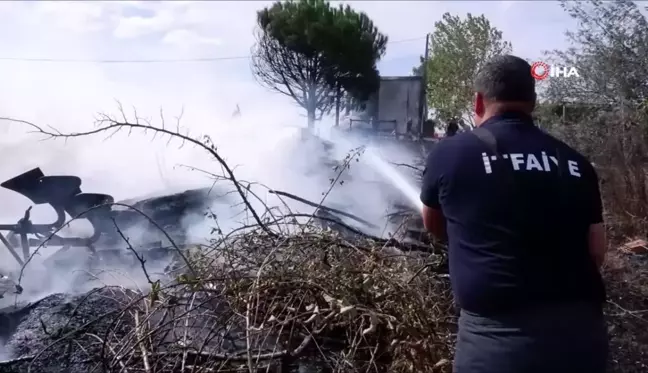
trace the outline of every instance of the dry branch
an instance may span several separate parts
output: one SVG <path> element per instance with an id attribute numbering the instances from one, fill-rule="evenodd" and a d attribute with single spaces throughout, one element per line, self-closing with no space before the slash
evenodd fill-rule
<path id="1" fill-rule="evenodd" d="M 337 372 L 446 372 L 438 363 L 451 357 L 451 341 L 454 324 L 454 310 L 447 280 L 444 255 L 395 254 L 394 248 L 368 239 L 348 242 L 332 233 L 305 233 L 273 239 L 259 228 L 255 231 L 228 237 L 218 251 L 194 253 L 188 257 L 197 275 L 185 274 L 157 290 L 155 301 L 145 294 L 130 293 L 122 309 L 110 313 L 116 316 L 106 334 L 91 337 L 103 348 L 93 362 L 109 372 L 190 372 L 189 365 L 202 372 L 260 371 L 269 367 L 294 366 L 305 359 Z M 88 338 L 87 324 L 54 341 L 58 344 Z M 127 324 L 132 328 L 118 327 Z"/>
<path id="2" fill-rule="evenodd" d="M 130 133 L 134 130 L 141 130 L 145 132 L 151 132 L 155 135 L 169 136 L 169 142 L 174 139 L 180 140 L 182 144 L 189 143 L 205 150 L 217 160 L 236 189 L 246 208 L 252 215 L 256 223 L 270 236 L 276 235 L 265 226 L 259 215 L 251 205 L 242 187 L 236 178 L 233 171 L 217 151 L 211 140 L 208 136 L 204 136 L 202 142 L 188 135 L 180 133 L 180 119 L 179 117 L 174 130 L 167 129 L 163 117 L 161 126 L 157 127 L 148 120 L 140 117 L 135 113 L 131 123 L 121 105 L 119 105 L 119 112 L 121 113 L 122 119 L 118 119 L 106 114 L 100 114 L 97 121 L 95 130 L 67 133 L 63 133 L 53 128 L 46 129 L 28 121 L 4 117 L 0 117 L 0 120 L 15 122 L 28 125 L 33 128 L 35 132 L 46 136 L 50 138 L 71 138 L 88 136 L 110 132 L 109 137 L 113 136 L 117 133 L 125 130 Z"/>

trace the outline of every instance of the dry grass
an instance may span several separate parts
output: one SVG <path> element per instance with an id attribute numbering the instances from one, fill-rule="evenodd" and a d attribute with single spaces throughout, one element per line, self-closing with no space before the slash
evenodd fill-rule
<path id="1" fill-rule="evenodd" d="M 224 239 L 209 249 L 192 250 L 187 259 L 193 268 L 166 287 L 153 282 L 150 295 L 129 293 L 120 314 L 105 335 L 96 338 L 102 352 L 94 362 L 108 371 L 171 372 L 226 372 L 289 371 L 301 363 L 308 362 L 324 372 L 450 372 L 452 356 L 455 313 L 449 287 L 445 254 L 402 253 L 385 241 L 363 240 L 349 242 L 330 232 L 315 232 L 276 237 L 258 231 Z M 79 340 L 84 337 L 84 330 L 71 334 L 70 339 Z"/>
<path id="2" fill-rule="evenodd" d="M 610 325 L 612 355 L 610 372 L 644 372 L 648 370 L 648 255 L 629 255 L 615 249 L 628 241 L 638 238 L 646 238 L 648 233 L 648 120 L 643 112 L 609 112 L 595 111 L 585 114 L 568 125 L 557 125 L 551 128 L 551 132 L 585 154 L 595 164 L 599 177 L 611 250 L 604 273 L 608 294 L 608 303 L 606 311 Z"/>
<path id="3" fill-rule="evenodd" d="M 275 237 L 259 231 L 245 233 L 222 240 L 209 248 L 191 248 L 186 255 L 192 270 L 184 267 L 183 274 L 166 286 L 153 282 L 149 294 L 128 292 L 120 296 L 123 307 L 103 336 L 93 336 L 93 342 L 102 353 L 92 356 L 97 371 L 118 372 L 294 372 L 301 365 L 316 366 L 308 372 L 450 372 L 456 328 L 456 313 L 449 287 L 446 258 L 443 253 L 402 252 L 387 241 L 366 240 L 348 241 L 331 232 L 315 232 Z M 612 346 L 611 372 L 644 372 L 648 350 L 647 316 L 648 312 L 648 279 L 645 266 L 638 259 L 614 253 L 605 269 L 610 299 L 606 312 L 609 318 Z M 89 333 L 81 329 L 56 342 L 62 344 L 83 340 L 86 347 Z"/>
<path id="4" fill-rule="evenodd" d="M 606 223 L 608 227 L 608 232 L 613 244 L 620 244 L 634 237 L 646 237 L 648 229 L 648 119 L 644 113 L 637 113 L 633 115 L 610 112 L 596 113 L 589 113 L 580 120 L 569 125 L 556 125 L 549 129 L 554 134 L 586 155 L 595 165 L 599 176 L 602 196 L 605 207 Z"/>
<path id="5" fill-rule="evenodd" d="M 609 256 L 604 272 L 608 294 L 606 313 L 608 317 L 611 346 L 611 352 L 610 371 L 615 373 L 644 372 L 648 370 L 648 257 L 634 256 L 617 251 L 612 251 Z"/>

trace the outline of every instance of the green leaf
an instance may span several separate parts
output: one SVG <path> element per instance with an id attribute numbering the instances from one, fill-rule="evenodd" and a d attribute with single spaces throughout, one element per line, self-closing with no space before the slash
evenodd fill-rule
<path id="1" fill-rule="evenodd" d="M 471 121 L 472 101 L 474 96 L 473 85 L 477 73 L 483 64 L 494 56 L 510 53 L 512 47 L 510 43 L 503 40 L 501 32 L 491 25 L 489 21 L 484 15 L 474 16 L 468 13 L 464 19 L 446 12 L 440 21 L 435 23 L 435 30 L 430 37 L 430 49 L 429 58 L 425 67 L 427 75 L 426 89 L 428 106 L 438 119 L 446 122 L 454 118 L 463 118 Z M 414 69 L 414 74 L 422 74 L 423 65 Z"/>
<path id="2" fill-rule="evenodd" d="M 277 2 L 257 12 L 258 33 L 252 60 L 253 71 L 258 81 L 270 89 L 289 96 L 307 111 L 310 126 L 318 115 L 330 112 L 336 101 L 333 96 L 347 98 L 339 101 L 351 107 L 367 99 L 378 90 L 380 79 L 376 65 L 386 51 L 387 37 L 381 33 L 365 13 L 355 11 L 348 5 L 333 6 L 326 0 L 301 0 Z"/>

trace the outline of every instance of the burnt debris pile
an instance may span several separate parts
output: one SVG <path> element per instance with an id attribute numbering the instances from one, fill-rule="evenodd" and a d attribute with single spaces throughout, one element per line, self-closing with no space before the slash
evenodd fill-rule
<path id="1" fill-rule="evenodd" d="M 4 311 L 4 336 L 10 359 L 0 363 L 1 372 L 70 372 L 129 371 L 157 372 L 200 371 L 266 371 L 310 371 L 332 368 L 336 371 L 346 371 L 350 368 L 365 370 L 374 365 L 392 371 L 426 371 L 425 366 L 445 369 L 451 354 L 452 322 L 452 302 L 446 277 L 447 270 L 443 253 L 402 252 L 387 240 L 358 239 L 353 243 L 332 232 L 326 233 L 313 230 L 298 235 L 284 236 L 270 235 L 257 231 L 229 237 L 210 247 L 194 247 L 183 249 L 184 267 L 170 283 L 151 282 L 145 292 L 137 292 L 111 287 L 101 288 L 80 296 L 53 295 L 22 309 Z"/>
<path id="2" fill-rule="evenodd" d="M 31 206 L 26 210 L 23 217 L 14 224 L 0 224 L 0 231 L 7 235 L 0 233 L 0 240 L 16 261 L 21 266 L 30 261 L 34 251 L 46 245 L 60 248 L 51 258 L 56 261 L 57 254 L 62 254 L 73 248 L 78 249 L 83 248 L 96 255 L 98 249 L 104 249 L 123 244 L 124 234 L 120 229 L 137 227 L 142 232 L 164 231 L 168 241 L 185 242 L 185 234 L 180 219 L 188 214 L 204 211 L 209 200 L 208 195 L 209 189 L 193 190 L 168 196 L 149 199 L 130 205 L 115 202 L 113 196 L 97 193 L 83 193 L 81 187 L 82 183 L 79 177 L 66 175 L 46 176 L 40 168 L 34 168 L 2 183 L 0 186 L 20 194 L 29 199 L 33 205 L 48 205 L 56 212 L 57 220 L 51 223 L 33 222 L 31 218 Z M 63 236 L 59 232 L 67 225 L 68 217 L 76 219 L 85 219 L 91 223 L 94 232 L 90 236 L 76 237 Z M 161 246 L 153 241 L 152 246 Z M 19 255 L 18 248 L 22 251 Z"/>
<path id="3" fill-rule="evenodd" d="M 152 372 L 237 372 L 261 371 L 284 372 L 341 372 L 364 371 L 387 372 L 450 372 L 457 312 L 450 293 L 446 255 L 442 247 L 427 246 L 428 252 L 390 240 L 366 238 L 345 239 L 334 231 L 312 228 L 293 235 L 268 234 L 260 230 L 229 236 L 208 247 L 183 247 L 181 268 L 168 283 L 153 281 L 140 292 L 105 286 L 80 296 L 53 295 L 24 308 L 5 311 L 0 329 L 8 358 L 0 364 L 1 372 L 114 372 L 129 371 Z M 645 372 L 646 342 L 644 318 L 640 310 L 648 308 L 645 278 L 628 277 L 642 259 L 620 255 L 606 272 L 611 301 L 607 309 L 613 348 L 611 372 Z"/>

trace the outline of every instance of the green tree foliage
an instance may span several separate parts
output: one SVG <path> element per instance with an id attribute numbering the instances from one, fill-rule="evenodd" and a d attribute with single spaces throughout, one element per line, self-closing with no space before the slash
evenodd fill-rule
<path id="1" fill-rule="evenodd" d="M 579 136 L 578 145 L 596 160 L 602 153 L 596 149 L 615 147 L 626 157 L 629 151 L 634 152 L 633 157 L 644 151 L 642 143 L 648 141 L 648 21 L 635 2 L 623 0 L 613 2 L 595 1 L 569 2 L 562 1 L 561 6 L 577 23 L 577 28 L 566 33 L 569 48 L 547 52 L 547 59 L 557 66 L 576 67 L 580 76 L 567 79 L 550 79 L 541 83 L 541 107 L 553 106 L 561 109 L 552 116 L 547 111 L 538 113 L 541 121 L 575 126 L 571 131 L 573 136 Z M 631 139 L 619 139 L 619 144 L 608 144 L 614 138 L 608 133 L 619 131 L 611 123 L 623 123 L 623 129 L 632 132 Z M 630 127 L 638 127 L 637 133 Z M 637 147 L 628 145 L 637 142 Z"/>
<path id="2" fill-rule="evenodd" d="M 258 32 L 252 60 L 252 69 L 258 81 L 266 87 L 291 97 L 307 111 L 309 126 L 313 126 L 316 119 L 329 112 L 335 104 L 335 98 L 340 98 L 342 103 L 354 103 L 365 100 L 378 89 L 380 80 L 376 65 L 386 51 L 387 37 L 380 33 L 366 14 L 357 12 L 348 6 L 333 7 L 325 0 L 279 1 L 257 13 Z"/>
<path id="3" fill-rule="evenodd" d="M 550 79 L 544 95 L 546 99 L 556 102 L 573 102 L 586 103 L 599 106 L 621 105 L 635 107 L 645 105 L 648 95 L 648 22 L 635 2 L 628 0 L 621 0 L 612 2 L 601 1 L 561 2 L 561 6 L 578 22 L 578 30 L 565 34 L 572 46 L 566 50 L 548 52 L 551 61 L 562 66 L 576 67 L 581 78 L 559 79 Z"/>
<path id="4" fill-rule="evenodd" d="M 446 13 L 441 20 L 435 23 L 435 29 L 431 36 L 430 54 L 427 63 L 427 102 L 430 109 L 441 121 L 447 121 L 453 118 L 463 118 L 472 124 L 471 108 L 474 95 L 473 86 L 474 78 L 484 62 L 497 55 L 509 53 L 512 45 L 502 39 L 502 33 L 491 25 L 488 19 L 483 15 L 476 17 L 468 13 L 465 19 Z M 420 69 L 415 69 L 414 73 L 420 73 Z"/>
<path id="5" fill-rule="evenodd" d="M 540 84 L 541 103 L 536 113 L 547 129 L 584 153 L 597 167 L 606 211 L 609 235 L 613 240 L 624 239 L 629 236 L 645 236 L 648 232 L 646 221 L 648 217 L 648 179 L 645 174 L 648 169 L 648 113 L 646 104 L 648 99 L 648 22 L 637 2 L 622 0 L 612 2 L 595 0 L 594 1 L 560 2 L 563 8 L 576 22 L 576 29 L 566 33 L 569 48 L 548 52 L 548 61 L 556 66 L 574 67 L 579 71 L 580 78 L 550 78 Z M 632 345 L 617 349 L 633 350 Z"/>

